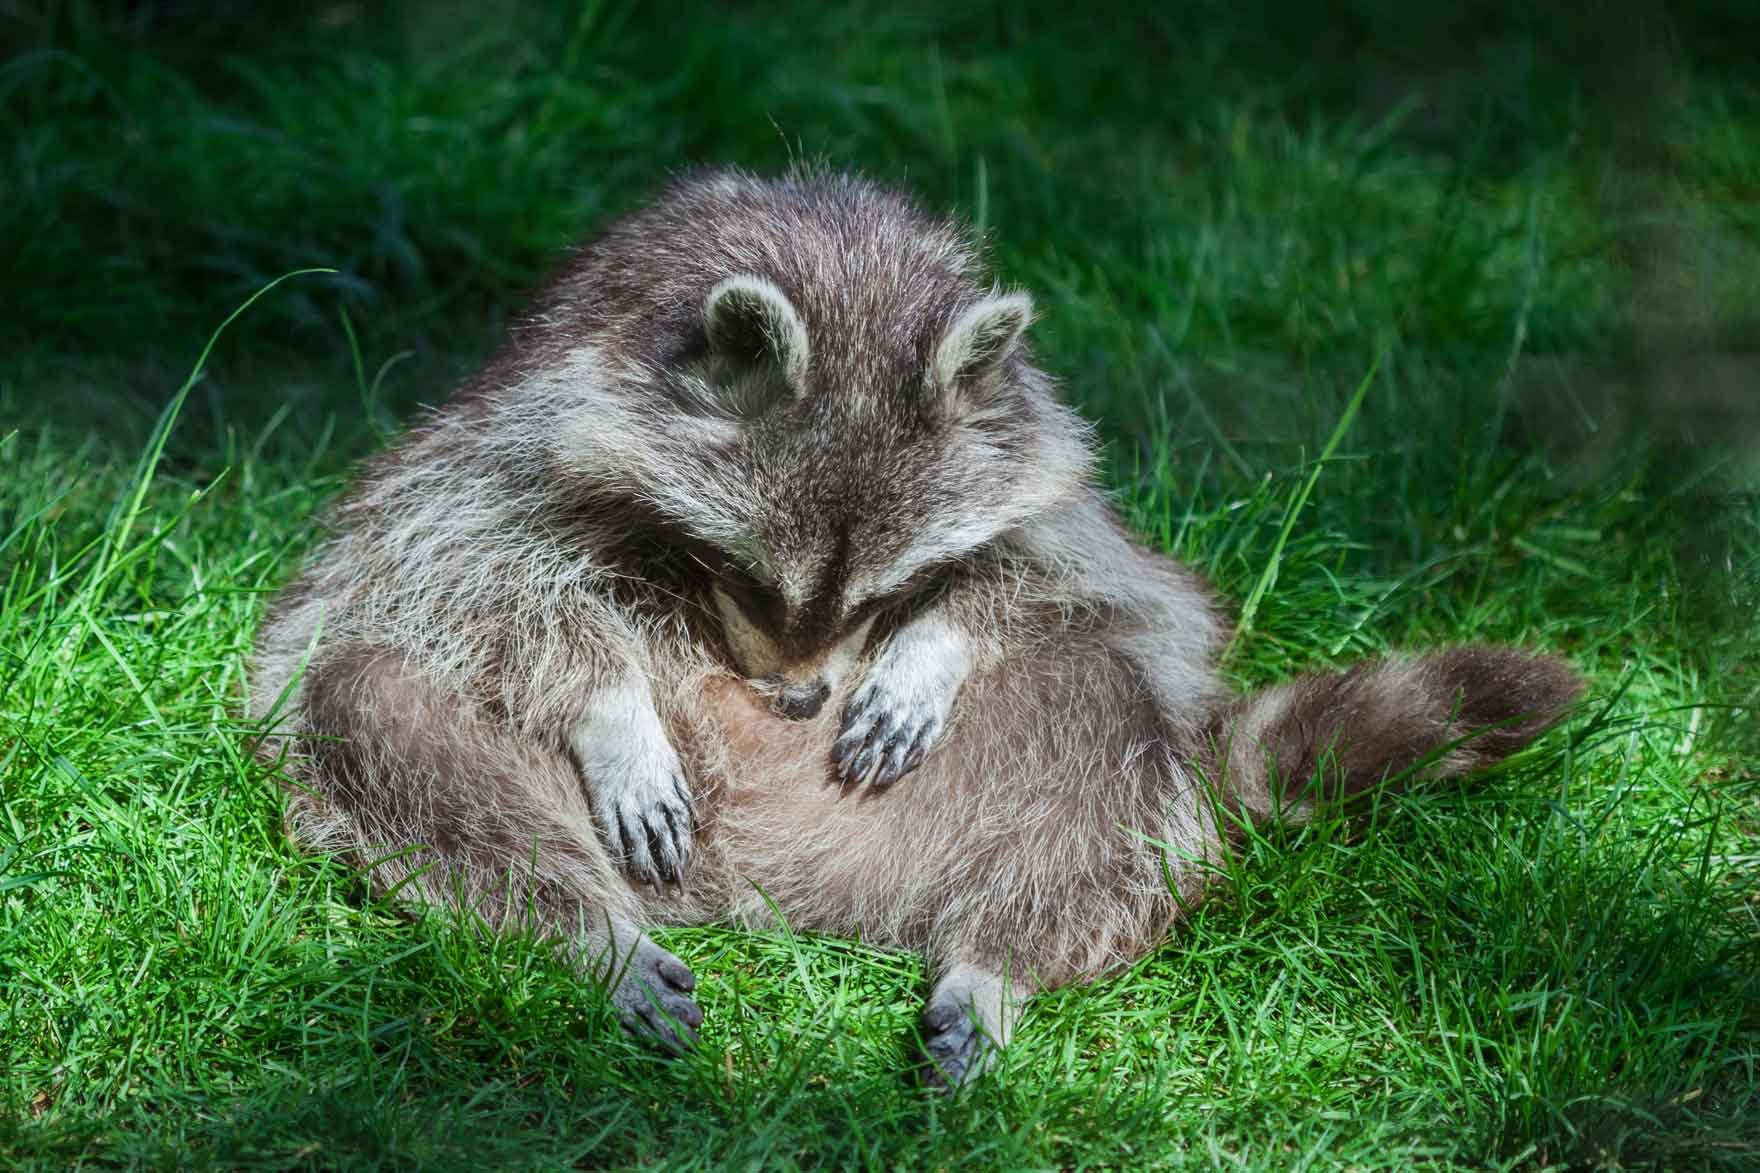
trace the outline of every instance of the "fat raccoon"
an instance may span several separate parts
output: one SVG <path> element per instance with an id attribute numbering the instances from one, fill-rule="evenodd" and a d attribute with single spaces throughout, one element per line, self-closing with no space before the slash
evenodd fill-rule
<path id="1" fill-rule="evenodd" d="M 957 1083 L 988 1066 L 1032 993 L 1105 974 L 1151 949 L 1206 892 L 1213 860 L 1238 819 L 1304 818 L 1325 798 L 1362 791 L 1430 759 L 1436 774 L 1473 772 L 1521 747 L 1562 716 L 1581 684 L 1558 659 L 1480 646 L 1388 659 L 1231 698 L 1215 670 L 1230 624 L 1195 573 L 1131 540 L 1094 484 L 1091 435 L 1030 357 L 1028 295 L 989 287 L 970 234 L 883 187 L 846 175 L 802 171 L 774 180 L 714 171 L 687 177 L 574 253 L 541 290 L 487 366 L 366 468 L 329 520 L 327 541 L 267 610 L 250 679 L 251 713 L 272 730 L 259 749 L 284 771 L 289 833 L 303 846 L 370 864 L 375 887 L 504 925 L 534 926 L 607 991 L 627 1023 L 670 1046 L 689 1045 L 702 1021 L 690 969 L 644 934 L 650 925 L 771 921 L 921 952 L 934 978 L 921 1023 L 931 1081 Z"/>

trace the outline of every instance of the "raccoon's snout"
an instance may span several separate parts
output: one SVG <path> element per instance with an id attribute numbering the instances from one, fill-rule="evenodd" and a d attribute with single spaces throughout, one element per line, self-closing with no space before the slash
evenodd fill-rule
<path id="1" fill-rule="evenodd" d="M 790 720 L 808 720 L 818 715 L 831 691 L 829 683 L 820 679 L 806 684 L 785 686 L 777 695 L 773 703 L 775 711 L 781 716 Z"/>

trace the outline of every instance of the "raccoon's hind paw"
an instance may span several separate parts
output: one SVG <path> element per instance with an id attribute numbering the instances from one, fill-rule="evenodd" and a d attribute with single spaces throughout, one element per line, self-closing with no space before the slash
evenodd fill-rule
<path id="1" fill-rule="evenodd" d="M 951 1002 L 931 1003 L 922 1016 L 924 1048 L 923 1082 L 932 1089 L 945 1090 L 960 1086 L 979 1077 L 994 1066 L 1000 1055 L 1000 1050 L 984 1033 L 975 1021 L 968 1007 Z"/>
<path id="2" fill-rule="evenodd" d="M 958 1087 L 985 1074 L 997 1065 L 1011 1034 L 1018 1009 L 1007 1000 L 1005 982 L 1000 976 L 962 966 L 943 979 L 932 993 L 919 1019 L 925 1061 L 921 1071 L 925 1085 L 942 1090 Z"/>
<path id="3" fill-rule="evenodd" d="M 696 1044 L 696 1031 L 703 1021 L 703 1013 L 690 995 L 696 984 L 694 974 L 681 960 L 644 936 L 631 952 L 609 995 L 627 1029 L 675 1053 L 687 1050 Z"/>

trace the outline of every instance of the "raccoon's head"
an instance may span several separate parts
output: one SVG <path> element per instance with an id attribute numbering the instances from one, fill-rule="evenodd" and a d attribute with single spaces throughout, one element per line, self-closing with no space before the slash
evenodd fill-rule
<path id="1" fill-rule="evenodd" d="M 1047 378 L 1028 361 L 1022 335 L 1033 309 L 1023 293 L 983 293 L 964 283 L 938 305 L 887 321 L 873 318 L 886 304 L 861 306 L 859 289 L 843 299 L 791 295 L 769 277 L 740 273 L 716 282 L 703 297 L 692 340 L 672 358 L 624 379 L 569 431 L 575 466 L 642 503 L 704 569 L 704 593 L 735 666 L 787 718 L 815 717 L 862 654 L 874 625 L 926 599 L 981 548 L 1071 497 L 1088 475 L 1091 459 L 1086 425 L 1054 399 Z"/>

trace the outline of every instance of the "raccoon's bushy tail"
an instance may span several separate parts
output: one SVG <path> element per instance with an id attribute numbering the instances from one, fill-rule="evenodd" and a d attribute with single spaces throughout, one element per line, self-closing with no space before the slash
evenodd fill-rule
<path id="1" fill-rule="evenodd" d="M 1559 659 L 1511 649 L 1464 647 L 1435 653 L 1363 662 L 1343 672 L 1312 674 L 1238 699 L 1218 713 L 1209 730 L 1213 773 L 1225 797 L 1256 821 L 1278 814 L 1297 821 L 1311 816 L 1319 801 L 1362 792 L 1431 758 L 1428 770 L 1437 776 L 1456 777 L 1488 767 L 1531 742 L 1563 716 L 1585 686 L 1575 671 Z"/>

